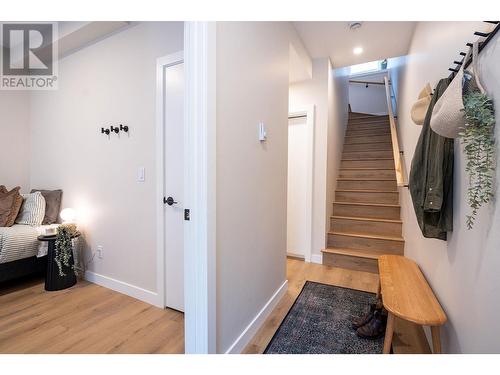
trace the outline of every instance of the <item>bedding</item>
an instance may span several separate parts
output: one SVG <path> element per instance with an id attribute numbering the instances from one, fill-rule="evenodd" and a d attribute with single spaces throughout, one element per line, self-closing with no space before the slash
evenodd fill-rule
<path id="1" fill-rule="evenodd" d="M 16 187 L 9 192 L 2 184 L 0 187 L 0 227 L 9 227 L 13 225 L 20 209 L 23 199 L 19 192 L 20 187 Z"/>
<path id="2" fill-rule="evenodd" d="M 61 204 L 62 194 L 62 190 L 58 189 L 59 190 L 50 190 L 32 189 L 30 193 L 34 193 L 38 191 L 41 193 L 45 200 L 46 205 L 45 208 L 45 216 L 43 220 L 42 224 L 53 224 L 58 222 Z"/>
<path id="3" fill-rule="evenodd" d="M 47 254 L 47 242 L 42 242 L 37 240 L 38 236 L 44 233 L 45 229 L 51 225 L 33 226 L 19 224 L 15 224 L 10 227 L 0 227 L 0 264 L 14 261 L 35 256 L 41 257 Z"/>
<path id="4" fill-rule="evenodd" d="M 21 194 L 23 199 L 22 205 L 19 211 L 19 213 L 15 221 L 16 224 L 23 224 L 28 225 L 37 226 L 41 225 L 45 216 L 45 205 L 46 207 L 45 199 L 41 193 L 42 192 L 34 192 L 36 193 L 25 194 Z"/>

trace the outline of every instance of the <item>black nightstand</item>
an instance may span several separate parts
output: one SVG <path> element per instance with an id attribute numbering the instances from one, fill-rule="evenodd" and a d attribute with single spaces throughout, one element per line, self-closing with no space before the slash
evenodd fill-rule
<path id="1" fill-rule="evenodd" d="M 76 284 L 77 281 L 76 276 L 72 267 L 74 264 L 73 253 L 70 258 L 69 263 L 69 267 L 62 265 L 62 269 L 66 276 L 59 276 L 59 269 L 55 261 L 55 245 L 56 235 L 48 236 L 42 235 L 37 238 L 40 241 L 48 242 L 47 267 L 45 281 L 45 291 L 54 291 L 66 289 Z M 72 238 L 76 238 L 81 235 L 78 233 L 72 236 Z"/>

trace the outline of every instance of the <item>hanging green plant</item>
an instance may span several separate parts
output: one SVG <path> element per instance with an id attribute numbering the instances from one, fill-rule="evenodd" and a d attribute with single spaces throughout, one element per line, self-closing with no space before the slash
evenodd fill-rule
<path id="1" fill-rule="evenodd" d="M 62 225 L 58 227 L 57 232 L 55 243 L 55 261 L 57 265 L 59 270 L 59 274 L 61 277 L 66 276 L 63 269 L 63 265 L 67 267 L 71 267 L 76 274 L 76 271 L 74 265 L 70 265 L 70 260 L 73 255 L 72 237 L 76 232 L 76 227 L 73 223 L 68 225 Z"/>
<path id="2" fill-rule="evenodd" d="M 469 175 L 468 202 L 472 212 L 466 218 L 468 228 L 472 229 L 479 209 L 482 205 L 487 204 L 494 195 L 493 185 L 495 174 L 495 141 L 494 134 L 495 120 L 493 102 L 486 94 L 479 92 L 472 92 L 463 96 L 463 100 L 465 117 L 465 127 L 460 134 L 465 151 L 466 157 L 466 170 Z"/>

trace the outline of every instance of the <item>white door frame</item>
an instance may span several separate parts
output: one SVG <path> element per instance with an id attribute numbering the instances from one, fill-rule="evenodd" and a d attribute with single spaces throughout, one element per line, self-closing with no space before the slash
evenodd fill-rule
<path id="1" fill-rule="evenodd" d="M 157 59 L 156 70 L 156 162 L 157 183 L 156 190 L 156 202 L 157 244 L 157 281 L 158 305 L 164 309 L 166 305 L 166 295 L 165 280 L 166 276 L 165 263 L 165 227 L 164 206 L 163 199 L 165 195 L 164 187 L 165 177 L 165 164 L 164 123 L 165 83 L 164 76 L 165 68 L 179 64 L 184 63 L 183 50 Z"/>
<path id="2" fill-rule="evenodd" d="M 185 207 L 190 209 L 191 216 L 190 221 L 185 221 L 184 232 L 184 247 L 185 333 L 185 353 L 216 353 L 216 180 L 216 22 L 184 22 L 184 57 L 185 81 L 185 125 L 184 162 L 185 166 L 184 195 Z"/>
<path id="3" fill-rule="evenodd" d="M 190 210 L 190 220 L 184 223 L 184 324 L 185 353 L 216 353 L 216 189 L 216 98 L 215 94 L 216 78 L 215 46 L 216 30 L 216 22 L 184 22 L 184 51 L 157 59 L 156 135 L 157 185 L 157 278 L 158 306 L 165 307 L 165 268 L 163 187 L 164 181 L 163 76 L 163 67 L 183 61 L 185 74 L 184 117 L 184 208 Z"/>
<path id="4" fill-rule="evenodd" d="M 312 237 L 313 207 L 314 163 L 314 155 L 315 113 L 315 109 L 314 105 L 294 109 L 289 112 L 289 119 L 295 117 L 306 117 L 307 137 L 307 159 L 306 163 L 307 167 L 306 177 L 307 181 L 306 198 L 306 239 L 308 245 L 305 250 L 304 259 L 307 262 L 311 262 L 312 248 Z"/>

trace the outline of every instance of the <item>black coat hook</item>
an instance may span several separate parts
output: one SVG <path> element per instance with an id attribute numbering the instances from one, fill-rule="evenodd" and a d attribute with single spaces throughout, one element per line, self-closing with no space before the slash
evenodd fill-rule
<path id="1" fill-rule="evenodd" d="M 101 134 L 105 134 L 108 135 L 110 134 L 110 130 L 108 129 L 106 129 L 102 127 L 101 130 Z"/>
<path id="2" fill-rule="evenodd" d="M 474 32 L 474 36 L 475 35 L 482 37 L 488 37 L 490 33 L 476 32 Z"/>
<path id="3" fill-rule="evenodd" d="M 111 133 L 112 132 L 114 132 L 118 134 L 120 130 L 118 127 L 110 126 Z"/>
<path id="4" fill-rule="evenodd" d="M 128 132 L 129 128 L 129 127 L 125 125 L 125 126 L 122 124 L 120 124 L 120 128 L 119 128 L 121 131 Z"/>

